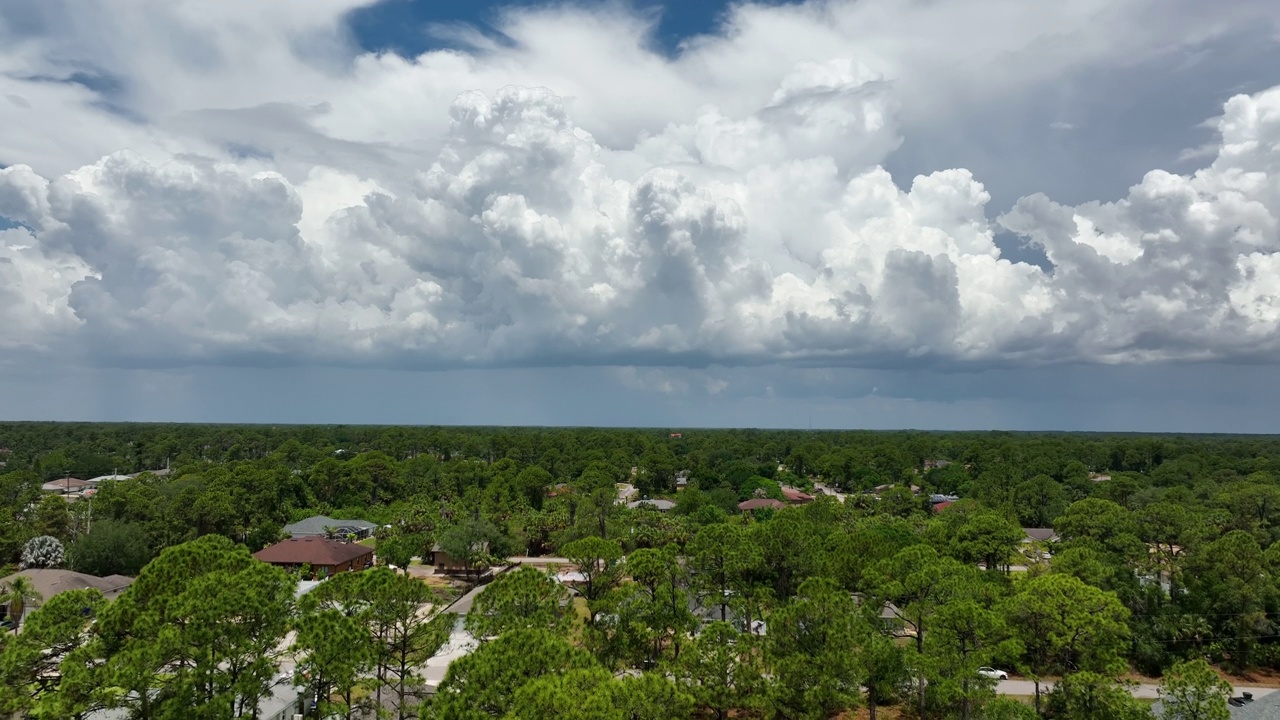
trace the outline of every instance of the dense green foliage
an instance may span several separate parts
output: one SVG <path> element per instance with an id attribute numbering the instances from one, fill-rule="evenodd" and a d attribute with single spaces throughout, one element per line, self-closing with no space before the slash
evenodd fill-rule
<path id="1" fill-rule="evenodd" d="M 1276 438 L 864 432 L 598 430 L 0 424 L 0 562 L 15 563 L 29 538 L 49 534 L 65 543 L 70 567 L 98 574 L 142 574 L 117 602 L 90 611 L 96 621 L 67 652 L 96 653 L 115 697 L 95 696 L 93 678 L 24 681 L 22 693 L 0 699 L 21 712 L 111 702 L 166 718 L 165 703 L 208 705 L 212 718 L 253 708 L 287 627 L 296 628 L 299 675 L 341 715 L 369 693 L 396 698 L 397 714 L 410 718 L 417 665 L 448 637 L 448 623 L 409 610 L 433 599 L 423 584 L 387 570 L 329 581 L 295 609 L 286 574 L 252 561 L 247 552 L 278 540 L 285 524 L 316 513 L 378 522 L 380 560 L 402 569 L 437 546 L 474 572 L 508 556 L 565 556 L 584 576 L 572 600 L 542 573 L 526 569 L 504 574 L 478 597 L 466 626 L 484 641 L 475 653 L 453 664 L 429 715 L 437 717 L 638 717 L 715 716 L 825 717 L 847 707 L 894 705 L 919 717 L 1016 718 L 1027 709 L 998 699 L 978 668 L 995 665 L 1035 679 L 1063 678 L 1035 704 L 1051 717 L 1147 717 L 1117 680 L 1128 669 L 1159 674 L 1178 664 L 1169 689 L 1198 702 L 1205 677 L 1199 658 L 1233 670 L 1280 666 L 1280 441 Z M 103 482 L 91 500 L 41 499 L 40 483 L 69 473 L 81 477 L 114 472 L 142 474 Z M 815 502 L 740 513 L 737 503 L 754 497 L 785 498 L 784 485 L 816 494 Z M 640 497 L 673 499 L 672 512 L 620 504 L 618 483 L 631 483 Z M 0 656 L 30 679 L 30 647 L 9 640 Z M 1055 542 L 1030 541 L 1023 527 L 1053 527 Z M 933 492 L 963 497 L 940 512 L 930 508 Z M 66 628 L 51 612 L 39 627 Z"/>

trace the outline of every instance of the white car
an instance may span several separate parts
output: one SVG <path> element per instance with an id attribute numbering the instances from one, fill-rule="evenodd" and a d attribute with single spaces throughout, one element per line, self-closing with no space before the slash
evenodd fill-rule
<path id="1" fill-rule="evenodd" d="M 997 680 L 1007 680 L 1008 676 L 1007 672 L 984 666 L 978 669 L 978 674 L 987 678 Z"/>

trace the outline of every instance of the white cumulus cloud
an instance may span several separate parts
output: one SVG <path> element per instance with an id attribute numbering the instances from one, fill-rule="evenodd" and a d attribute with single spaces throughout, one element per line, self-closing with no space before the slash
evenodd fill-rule
<path id="1" fill-rule="evenodd" d="M 1037 194 L 995 209 L 979 177 L 957 167 L 896 181 L 883 167 L 914 121 L 950 102 L 930 73 L 1003 66 L 1030 51 L 1007 34 L 973 28 L 992 41 L 972 56 L 890 41 L 889 20 L 909 15 L 925 35 L 959 22 L 974 2 L 938 2 L 932 11 L 884 2 L 828 2 L 785 7 L 738 6 L 721 34 L 695 40 L 674 60 L 648 50 L 644 22 L 624 12 L 565 8 L 512 12 L 502 28 L 513 42 L 406 57 L 352 52 L 340 21 L 356 2 L 177 4 L 132 0 L 116 15 L 97 3 L 82 18 L 54 1 L 23 21 L 42 30 L 17 37 L 15 16 L 0 12 L 0 118 L 18 131 L 0 135 L 0 215 L 13 227 L 0 231 L 0 348 L 83 354 L 97 361 L 131 364 L 323 363 L 434 367 L 603 364 L 621 366 L 627 382 L 675 393 L 689 387 L 634 366 L 980 364 L 1277 358 L 1280 282 L 1280 88 L 1232 98 L 1224 108 L 1213 162 L 1191 176 L 1153 170 L 1121 200 L 1069 207 Z M 1139 25 L 1155 11 L 1152 2 L 1068 3 L 1050 11 L 994 1 L 1024 28 L 1056 28 L 1066 38 L 1111 14 Z M 996 83 L 971 85 L 965 102 L 1112 55 L 1113 46 L 1092 42 L 1026 57 Z M 1005 259 L 994 240 L 1002 227 L 1043 248 L 1048 268 Z M 1171 21 L 1132 38 L 1139 55 L 1167 53 L 1185 27 Z M 69 73 L 90 66 L 116 86 L 96 91 Z M 167 41 L 126 47 L 133 22 Z M 1266 17 L 1262 6 L 1242 2 L 1224 23 Z M 712 395 L 728 386 L 710 376 L 702 383 Z"/>

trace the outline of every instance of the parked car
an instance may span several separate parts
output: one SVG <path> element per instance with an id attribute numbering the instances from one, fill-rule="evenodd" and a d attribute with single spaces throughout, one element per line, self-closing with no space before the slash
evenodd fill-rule
<path id="1" fill-rule="evenodd" d="M 978 673 L 984 677 L 996 680 L 1007 680 L 1008 676 L 1007 672 L 984 666 L 984 667 L 979 668 Z"/>

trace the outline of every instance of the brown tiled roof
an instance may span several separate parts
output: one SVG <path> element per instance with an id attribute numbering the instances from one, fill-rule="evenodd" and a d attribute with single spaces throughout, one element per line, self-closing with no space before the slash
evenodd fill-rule
<path id="1" fill-rule="evenodd" d="M 794 503 L 801 504 L 813 501 L 814 497 L 796 488 L 786 486 L 782 486 L 781 491 L 787 501 Z"/>
<path id="2" fill-rule="evenodd" d="M 787 507 L 784 503 L 775 499 L 769 498 L 754 498 L 743 502 L 738 505 L 739 509 L 745 511 L 767 508 L 781 509 Z"/>
<path id="3" fill-rule="evenodd" d="M 301 537 L 288 539 L 254 553 L 254 557 L 265 562 L 277 564 L 308 564 L 326 566 L 338 565 L 373 553 L 372 549 L 363 545 L 329 540 L 319 537 Z"/>

